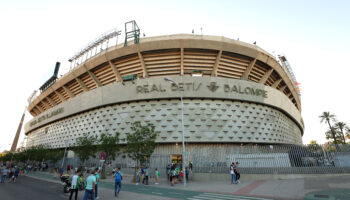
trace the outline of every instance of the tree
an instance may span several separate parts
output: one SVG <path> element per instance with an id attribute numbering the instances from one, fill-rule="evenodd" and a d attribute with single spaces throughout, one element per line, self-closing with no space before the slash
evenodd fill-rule
<path id="1" fill-rule="evenodd" d="M 345 132 L 347 139 L 350 140 L 350 127 L 346 127 Z"/>
<path id="2" fill-rule="evenodd" d="M 30 150 L 30 156 L 31 160 L 42 162 L 46 157 L 47 156 L 48 148 L 46 146 L 42 145 L 38 145 L 38 146 L 31 147 Z"/>
<path id="3" fill-rule="evenodd" d="M 157 135 L 155 132 L 155 126 L 150 123 L 145 124 L 147 125 L 142 125 L 140 121 L 132 123 L 132 124 L 131 130 L 134 132 L 127 134 L 127 144 L 125 148 L 125 153 L 131 158 L 137 162 L 135 166 L 138 166 L 138 163 L 142 164 L 146 162 L 150 157 L 154 151 L 154 150 L 156 146 L 156 142 L 155 142 Z M 135 170 L 136 172 L 136 167 Z"/>
<path id="4" fill-rule="evenodd" d="M 88 134 L 84 134 L 83 136 L 77 139 L 76 146 L 72 148 L 79 158 L 84 164 L 85 166 L 85 162 L 91 157 L 94 157 L 96 154 L 97 147 L 95 145 L 97 138 L 96 136 L 89 136 Z"/>
<path id="5" fill-rule="evenodd" d="M 47 156 L 47 160 L 51 160 L 54 166 L 62 157 L 63 159 L 64 151 L 63 149 L 52 149 L 48 151 Z"/>
<path id="6" fill-rule="evenodd" d="M 98 149 L 106 154 L 105 162 L 104 163 L 103 162 L 102 173 L 102 178 L 105 178 L 105 163 L 106 162 L 110 161 L 115 159 L 117 151 L 118 153 L 120 149 L 119 142 L 119 133 L 116 132 L 114 135 L 110 134 L 104 134 L 104 133 L 100 135 L 99 144 Z"/>
<path id="7" fill-rule="evenodd" d="M 341 143 L 345 144 L 346 142 L 345 136 L 346 132 L 344 135 L 344 130 L 345 132 L 347 128 L 347 124 L 343 122 L 336 122 L 335 124 L 335 128 L 339 130 L 341 134 L 343 142 Z"/>
<path id="8" fill-rule="evenodd" d="M 332 127 L 330 123 L 331 119 L 333 121 L 335 121 L 335 115 L 331 114 L 328 112 L 323 112 L 322 115 L 319 116 L 320 119 L 321 117 L 321 123 L 323 122 L 328 123 L 329 127 L 329 129 L 331 132 L 331 134 L 335 144 L 337 144 L 336 136 L 336 132 L 335 134 L 334 129 L 332 129 Z"/>
<path id="9" fill-rule="evenodd" d="M 329 129 L 329 130 L 325 132 L 326 136 L 326 139 L 333 139 L 333 142 L 331 143 L 336 144 L 342 143 L 342 139 L 343 141 L 341 134 L 335 127 L 331 127 L 331 129 Z M 334 134 L 336 135 L 333 135 Z"/>

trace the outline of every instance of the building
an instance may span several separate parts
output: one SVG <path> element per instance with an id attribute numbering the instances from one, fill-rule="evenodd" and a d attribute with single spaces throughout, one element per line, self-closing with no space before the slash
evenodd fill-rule
<path id="1" fill-rule="evenodd" d="M 211 157 L 225 157 L 224 148 L 235 148 L 243 144 L 297 144 L 302 144 L 302 139 L 304 126 L 301 114 L 301 105 L 297 87 L 288 70 L 273 56 L 256 45 L 218 36 L 212 36 L 180 34 L 155 37 L 141 38 L 139 44 L 119 45 L 108 48 L 75 67 L 45 90 L 29 104 L 28 110 L 34 118 L 25 125 L 25 133 L 28 137 L 27 146 L 45 144 L 53 148 L 61 148 L 67 146 L 74 146 L 77 139 L 85 133 L 92 135 L 120 132 L 121 143 L 125 143 L 126 133 L 130 132 L 130 124 L 135 121 L 149 122 L 154 124 L 158 133 L 156 154 L 170 156 L 172 160 L 181 160 L 181 145 L 182 137 L 180 96 L 184 98 L 184 121 L 186 148 L 191 161 L 196 151 L 207 152 L 214 149 Z M 163 78 L 169 78 L 177 84 L 167 81 Z"/>

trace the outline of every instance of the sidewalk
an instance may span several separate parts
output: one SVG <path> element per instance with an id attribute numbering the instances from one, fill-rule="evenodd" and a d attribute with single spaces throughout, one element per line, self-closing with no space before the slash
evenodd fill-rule
<path id="1" fill-rule="evenodd" d="M 299 199 L 304 199 L 307 195 L 307 199 L 350 199 L 350 175 L 345 176 L 340 174 L 337 176 L 328 176 L 322 175 L 318 177 L 310 178 L 289 179 L 279 180 L 260 180 L 243 182 L 239 184 L 232 184 L 224 182 L 193 182 L 190 180 L 185 189 L 182 183 L 175 184 L 175 186 L 170 186 L 170 183 L 165 179 L 160 179 L 160 185 L 154 185 L 154 179 L 150 179 L 150 184 L 147 186 L 141 184 L 137 186 L 132 182 L 131 184 L 132 176 L 125 175 L 123 182 L 124 191 L 179 199 L 196 199 L 192 198 L 199 195 L 208 194 L 227 195 L 252 197 L 251 199 L 265 198 L 272 199 L 282 199 L 286 200 Z M 114 180 L 112 176 L 108 176 L 107 179 L 101 180 L 100 187 L 113 189 Z M 52 174 L 39 172 L 35 172 L 42 177 L 40 178 L 51 179 L 52 181 Z M 324 192 L 315 193 L 315 191 L 322 191 Z"/>

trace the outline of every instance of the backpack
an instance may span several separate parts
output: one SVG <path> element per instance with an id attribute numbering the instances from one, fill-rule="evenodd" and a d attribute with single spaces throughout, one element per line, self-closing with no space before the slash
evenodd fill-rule
<path id="1" fill-rule="evenodd" d="M 118 171 L 115 176 L 115 182 L 121 182 L 122 178 L 122 177 Z"/>

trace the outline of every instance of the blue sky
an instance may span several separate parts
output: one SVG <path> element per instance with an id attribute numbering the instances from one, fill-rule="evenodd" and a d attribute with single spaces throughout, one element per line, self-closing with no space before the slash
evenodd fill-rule
<path id="1" fill-rule="evenodd" d="M 0 108 L 3 112 L 0 118 L 2 130 L 0 134 L 0 151 L 7 149 L 12 141 L 27 98 L 33 90 L 37 89 L 52 73 L 56 60 L 61 62 L 61 74 L 69 68 L 68 58 L 92 40 L 104 32 L 116 27 L 123 30 L 124 22 L 135 19 L 142 31 L 148 36 L 182 33 L 191 33 L 193 28 L 196 34 L 201 34 L 200 28 L 205 35 L 218 35 L 240 40 L 249 43 L 257 41 L 257 45 L 271 53 L 279 54 L 284 53 L 287 57 L 302 88 L 302 112 L 306 126 L 304 139 L 304 143 L 308 143 L 312 139 L 316 139 L 321 143 L 325 142 L 324 133 L 327 128 L 326 124 L 320 124 L 318 117 L 323 111 L 329 111 L 337 116 L 339 120 L 350 124 L 349 92 L 348 94 L 350 65 L 347 60 L 350 52 L 350 1 L 276 1 L 234 1 L 131 1 L 90 1 L 14 1 L 0 1 L 0 63 L 3 75 L 0 79 L 2 95 Z M 32 117 L 27 113 L 26 122 Z"/>

